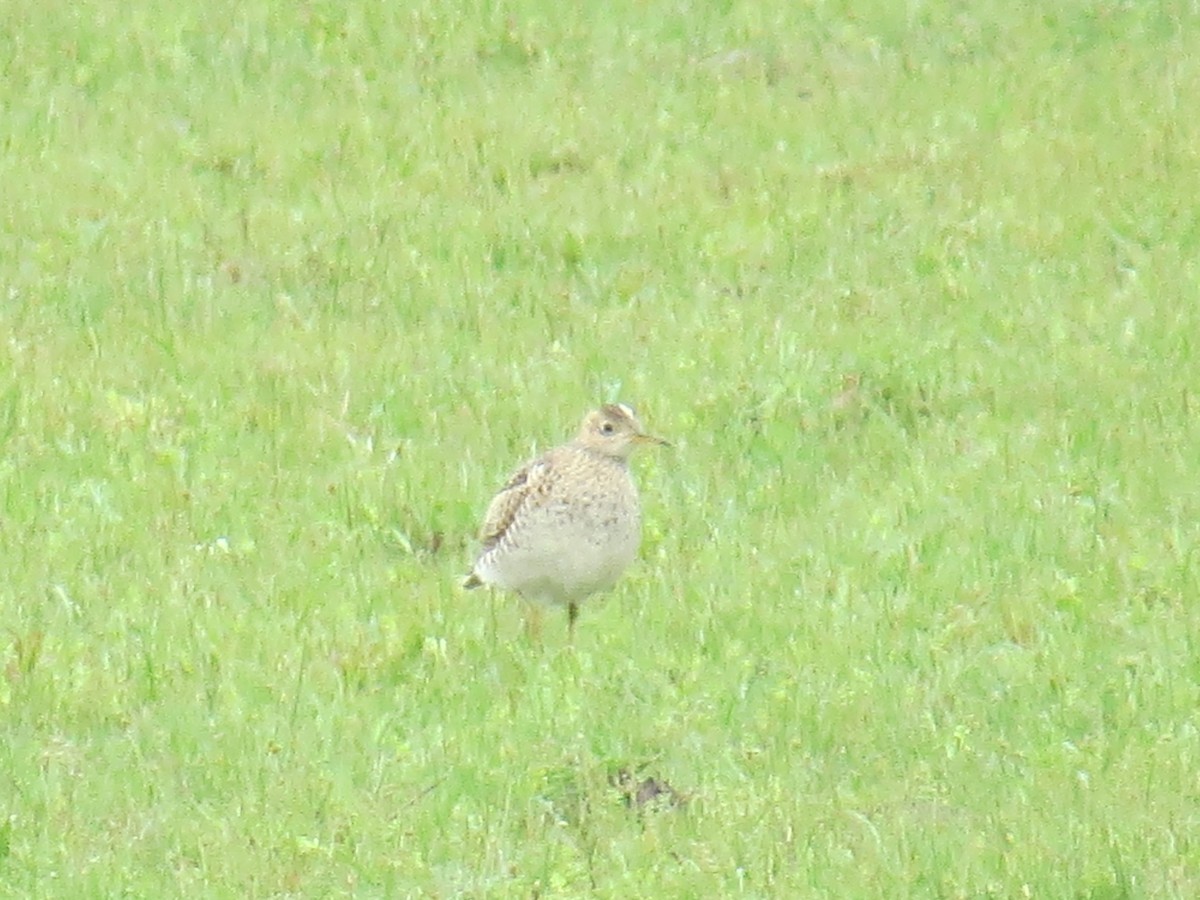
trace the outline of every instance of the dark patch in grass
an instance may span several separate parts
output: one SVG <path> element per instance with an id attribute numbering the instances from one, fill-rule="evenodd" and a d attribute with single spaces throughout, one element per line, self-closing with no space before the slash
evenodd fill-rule
<path id="1" fill-rule="evenodd" d="M 400 548 L 408 555 L 420 557 L 433 557 L 438 555 L 446 545 L 445 532 L 427 522 L 414 510 L 406 506 L 399 511 L 391 527 L 383 532 L 388 538 L 391 544 Z M 465 541 L 459 541 L 458 550 L 465 546 Z"/>
<path id="2" fill-rule="evenodd" d="M 5 674 L 10 683 L 16 683 L 29 677 L 32 673 L 41 654 L 44 640 L 44 633 L 38 629 L 34 629 L 25 633 L 13 633 L 13 655 L 6 667 Z"/>
<path id="3" fill-rule="evenodd" d="M 570 148 L 563 148 L 532 155 L 528 161 L 527 166 L 530 177 L 535 179 L 562 174 L 568 174 L 586 172 L 591 166 L 590 162 L 581 155 L 577 150 Z"/>
<path id="4" fill-rule="evenodd" d="M 625 768 L 620 768 L 609 777 L 609 782 L 619 793 L 626 807 L 640 812 L 647 808 L 654 809 L 680 808 L 686 806 L 687 798 L 673 787 L 669 782 L 650 776 L 642 778 Z"/>
<path id="5" fill-rule="evenodd" d="M 510 20 L 506 23 L 503 33 L 496 35 L 492 39 L 481 42 L 476 51 L 477 58 L 481 63 L 502 68 L 522 69 L 529 68 L 543 56 L 543 50 L 535 40 L 520 31 L 514 21 Z"/>
<path id="6" fill-rule="evenodd" d="M 365 636 L 357 641 L 351 641 L 330 651 L 328 660 L 346 690 L 353 693 L 365 692 L 404 683 L 411 677 L 412 669 L 420 660 L 424 644 L 424 636 L 414 631 L 398 645 L 390 644 L 384 640 Z"/>
<path id="7" fill-rule="evenodd" d="M 193 166 L 198 171 L 206 171 L 230 180 L 245 182 L 262 178 L 266 173 L 265 168 L 251 152 L 243 153 L 232 152 L 230 153 L 216 153 L 210 156 L 198 156 L 193 159 Z"/>
<path id="8" fill-rule="evenodd" d="M 934 386 L 924 382 L 913 383 L 896 376 L 876 376 L 852 371 L 843 376 L 840 386 L 829 401 L 828 410 L 833 426 L 840 428 L 882 415 L 892 420 L 910 435 L 916 433 L 930 420 L 936 418 L 953 418 L 958 412 L 957 406 L 949 407 L 943 402 Z"/>

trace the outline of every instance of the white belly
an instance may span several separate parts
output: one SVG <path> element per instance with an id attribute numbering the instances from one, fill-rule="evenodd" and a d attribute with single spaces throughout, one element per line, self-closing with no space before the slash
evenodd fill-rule
<path id="1" fill-rule="evenodd" d="M 528 600 L 550 604 L 578 603 L 589 595 L 610 588 L 635 557 L 640 541 L 640 515 L 618 516 L 604 505 L 590 510 L 586 516 L 566 515 L 562 508 L 551 504 L 523 523 L 523 527 L 477 562 L 475 571 L 484 581 L 520 594 Z"/>

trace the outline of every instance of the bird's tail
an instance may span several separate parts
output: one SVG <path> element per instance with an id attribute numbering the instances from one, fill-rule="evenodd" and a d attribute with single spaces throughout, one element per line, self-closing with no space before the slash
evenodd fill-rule
<path id="1" fill-rule="evenodd" d="M 472 572 L 467 575 L 462 582 L 462 588 L 469 590 L 477 588 L 483 585 L 484 583 L 473 570 Z"/>

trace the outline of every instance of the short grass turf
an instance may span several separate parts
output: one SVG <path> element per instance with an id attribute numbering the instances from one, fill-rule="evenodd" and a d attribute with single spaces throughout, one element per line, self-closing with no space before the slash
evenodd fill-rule
<path id="1" fill-rule="evenodd" d="M 1200 63 L 1200 13 L 1194 3 L 636 2 L 127 4 L 53 1 L 0 6 L 0 543 L 0 894 L 16 897 L 1194 897 L 1200 893 Z M 457 588 L 485 502 L 516 462 L 570 434 L 588 407 L 619 398 L 675 445 L 636 462 L 647 513 L 642 558 L 609 596 L 586 606 L 572 647 L 561 615 L 548 617 L 541 644 L 525 637 L 520 601 Z"/>

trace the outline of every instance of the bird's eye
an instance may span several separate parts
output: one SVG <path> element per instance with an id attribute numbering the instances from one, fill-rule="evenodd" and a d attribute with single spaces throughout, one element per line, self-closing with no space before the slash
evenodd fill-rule
<path id="1" fill-rule="evenodd" d="M 612 435 L 615 431 L 615 426 L 610 422 L 604 422 L 601 427 L 601 433 L 605 435 Z"/>

